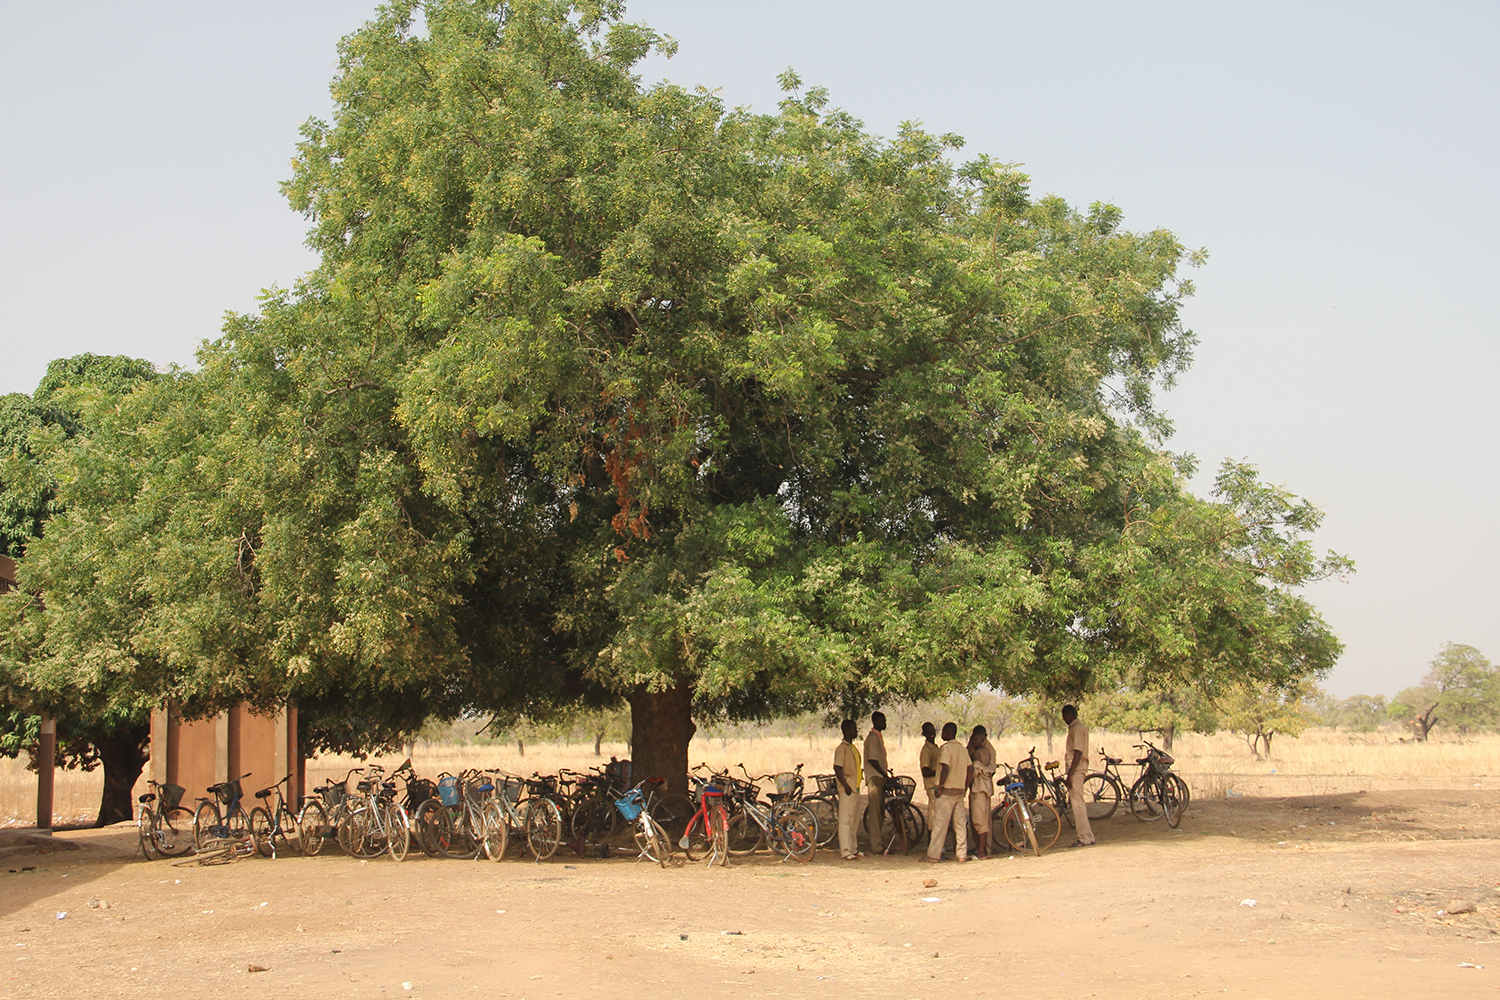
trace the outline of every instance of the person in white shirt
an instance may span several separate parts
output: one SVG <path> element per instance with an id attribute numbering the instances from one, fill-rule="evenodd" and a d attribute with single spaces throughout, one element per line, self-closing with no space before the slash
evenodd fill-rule
<path id="1" fill-rule="evenodd" d="M 854 744 L 857 734 L 857 725 L 852 719 L 845 719 L 841 725 L 843 740 L 836 749 L 833 766 L 838 796 L 838 833 L 841 857 L 845 860 L 858 860 L 857 837 L 862 767 L 859 750 Z"/>
<path id="2" fill-rule="evenodd" d="M 1078 718 L 1076 707 L 1070 704 L 1062 708 L 1062 717 L 1068 728 L 1064 754 L 1064 764 L 1070 804 L 1073 814 L 1077 838 L 1069 847 L 1084 847 L 1093 845 L 1096 841 L 1088 818 L 1084 784 L 1087 773 L 1089 746 L 1089 729 Z"/>
<path id="3" fill-rule="evenodd" d="M 923 860 L 932 863 L 939 863 L 949 827 L 953 827 L 956 843 L 955 860 L 959 862 L 967 861 L 967 836 L 968 818 L 963 808 L 965 794 L 973 781 L 973 766 L 967 748 L 956 739 L 957 723 L 949 722 L 943 726 L 942 736 L 945 742 L 939 750 L 938 771 L 937 802 L 928 850 Z"/>

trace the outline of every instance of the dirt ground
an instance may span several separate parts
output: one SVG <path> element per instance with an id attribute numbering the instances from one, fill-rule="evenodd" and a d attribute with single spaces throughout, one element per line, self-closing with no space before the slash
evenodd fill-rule
<path id="1" fill-rule="evenodd" d="M 263 991 L 308 997 L 789 997 L 827 995 L 902 998 L 1009 995 L 1045 998 L 1500 996 L 1500 791 L 1473 790 L 1195 801 L 1178 832 L 1121 814 L 1097 825 L 1097 847 L 929 866 L 910 857 L 843 862 L 827 851 L 807 865 L 755 857 L 725 869 L 557 856 L 551 862 L 359 861 L 335 855 L 185 867 L 139 860 L 129 827 L 58 834 L 81 849 L 48 853 L 0 852 L 0 997 L 248 997 Z"/>

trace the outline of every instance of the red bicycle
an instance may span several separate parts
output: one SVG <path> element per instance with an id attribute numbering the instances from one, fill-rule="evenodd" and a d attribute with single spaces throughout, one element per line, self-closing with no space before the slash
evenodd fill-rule
<path id="1" fill-rule="evenodd" d="M 727 865 L 728 849 L 728 814 L 722 803 L 723 793 L 712 777 L 704 778 L 694 774 L 693 779 L 695 786 L 695 796 L 700 806 L 690 819 L 679 842 L 679 846 L 691 861 L 707 859 L 710 865 Z"/>

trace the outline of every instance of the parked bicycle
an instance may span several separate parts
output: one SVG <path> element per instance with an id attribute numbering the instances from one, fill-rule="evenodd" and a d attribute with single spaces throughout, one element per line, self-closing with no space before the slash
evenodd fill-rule
<path id="1" fill-rule="evenodd" d="M 1128 800 L 1131 811 L 1138 819 L 1149 821 L 1164 817 L 1171 828 L 1178 828 L 1189 797 L 1185 782 L 1169 769 L 1176 759 L 1145 740 L 1134 748 L 1146 750 L 1145 756 L 1136 760 L 1142 771 L 1130 788 Z"/>
<path id="2" fill-rule="evenodd" d="M 1000 838 L 992 837 L 992 843 L 1006 842 L 1013 850 L 1024 851 L 1029 848 L 1038 856 L 1055 844 L 1060 832 L 1061 821 L 1051 802 L 1036 795 L 1036 785 L 1019 773 L 1011 773 L 996 785 L 1004 790 L 1003 798 L 993 809 L 991 815 L 992 831 L 997 823 L 1000 830 Z"/>
<path id="3" fill-rule="evenodd" d="M 138 797 L 141 807 L 138 819 L 138 837 L 143 854 L 148 861 L 161 857 L 176 857 L 188 853 L 194 846 L 193 830 L 194 812 L 180 805 L 185 790 L 184 786 L 147 779 L 150 791 Z"/>
<path id="4" fill-rule="evenodd" d="M 758 800 L 756 781 L 771 779 L 771 774 L 752 778 L 741 763 L 740 768 L 746 775 L 745 787 L 738 799 L 740 810 L 730 817 L 728 831 L 728 848 L 730 856 L 745 856 L 765 847 L 798 862 L 811 861 L 816 849 L 817 823 L 811 812 L 799 802 L 763 803 Z"/>
<path id="5" fill-rule="evenodd" d="M 616 806 L 623 819 L 634 827 L 634 837 L 639 851 L 637 859 L 647 859 L 667 868 L 671 860 L 672 849 L 665 830 L 651 815 L 652 802 L 656 792 L 646 792 L 643 786 L 664 784 L 664 778 L 648 778 L 638 783 L 616 800 Z"/>
<path id="6" fill-rule="evenodd" d="M 403 861 L 410 848 L 411 822 L 403 806 L 395 800 L 396 784 L 393 778 L 387 779 L 380 765 L 367 765 L 366 770 L 367 778 L 356 784 L 356 791 L 363 794 L 363 802 L 352 809 L 340 827 L 340 842 L 351 856 L 372 859 L 386 853 L 396 862 Z M 410 769 L 409 759 L 395 773 Z"/>
<path id="7" fill-rule="evenodd" d="M 723 804 L 723 790 L 710 778 L 694 775 L 695 793 L 700 806 L 689 820 L 678 844 L 689 860 L 695 861 L 706 858 L 710 864 L 726 865 L 728 855 L 728 814 Z"/>
<path id="8" fill-rule="evenodd" d="M 306 797 L 297 819 L 302 851 L 306 856 L 314 856 L 320 853 L 327 842 L 343 824 L 349 810 L 347 785 L 352 775 L 363 772 L 363 768 L 356 767 L 347 772 L 343 780 L 329 782 L 314 789 L 315 797 Z"/>
<path id="9" fill-rule="evenodd" d="M 236 778 L 215 784 L 207 789 L 211 797 L 199 799 L 194 815 L 194 845 L 199 852 L 204 851 L 211 841 L 229 840 L 249 844 L 253 853 L 254 847 L 250 834 L 249 816 L 243 806 L 241 782 L 249 773 Z"/>
<path id="10" fill-rule="evenodd" d="M 273 786 L 257 791 L 254 795 L 263 802 L 251 810 L 249 815 L 250 831 L 257 850 L 263 857 L 274 857 L 279 853 L 288 853 L 295 844 L 300 851 L 302 840 L 296 818 L 285 804 L 285 799 L 281 792 L 281 786 L 288 785 L 293 775 L 289 774 Z"/>

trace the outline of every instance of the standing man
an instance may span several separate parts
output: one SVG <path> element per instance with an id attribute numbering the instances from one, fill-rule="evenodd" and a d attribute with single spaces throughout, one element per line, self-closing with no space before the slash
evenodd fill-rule
<path id="1" fill-rule="evenodd" d="M 924 741 L 919 754 L 919 767 L 927 799 L 925 815 L 926 827 L 930 831 L 933 827 L 937 797 L 936 790 L 938 783 L 938 766 L 939 748 L 936 742 L 937 730 L 932 722 L 924 722 L 920 728 Z"/>
<path id="2" fill-rule="evenodd" d="M 923 860 L 932 863 L 939 863 L 950 825 L 954 829 L 956 843 L 955 860 L 959 862 L 967 861 L 967 817 L 963 808 L 965 793 L 972 783 L 973 767 L 966 747 L 956 739 L 957 723 L 949 722 L 943 727 L 942 736 L 945 741 L 939 751 L 937 801 L 928 850 Z"/>
<path id="3" fill-rule="evenodd" d="M 1095 839 L 1088 817 L 1084 786 L 1086 776 L 1089 750 L 1089 730 L 1078 718 L 1076 707 L 1070 704 L 1062 708 L 1062 717 L 1068 728 L 1064 756 L 1069 798 L 1078 839 L 1069 847 L 1081 847 L 1094 845 Z"/>
<path id="4" fill-rule="evenodd" d="M 857 835 L 860 790 L 862 770 L 859 750 L 855 747 L 854 742 L 857 737 L 857 725 L 852 719 L 844 719 L 841 726 L 843 739 L 835 753 L 833 768 L 838 788 L 838 831 L 840 851 L 843 860 L 858 860 Z"/>
<path id="5" fill-rule="evenodd" d="M 967 745 L 973 768 L 973 778 L 969 793 L 969 815 L 978 843 L 977 857 L 987 859 L 990 853 L 991 821 L 991 806 L 994 789 L 993 778 L 996 769 L 995 749 L 987 738 L 987 729 L 982 725 L 975 725 Z"/>
<path id="6" fill-rule="evenodd" d="M 888 777 L 887 754 L 883 736 L 887 721 L 882 713 L 877 711 L 871 715 L 872 727 L 864 742 L 864 763 L 867 768 L 865 773 L 868 793 L 868 800 L 866 821 L 871 853 L 883 853 L 882 824 L 885 797 L 884 792 Z"/>

